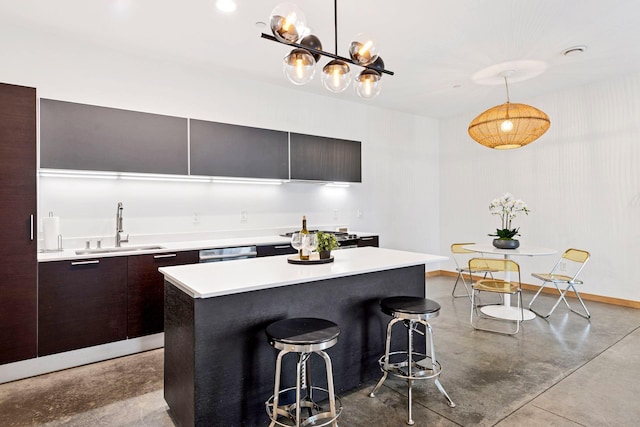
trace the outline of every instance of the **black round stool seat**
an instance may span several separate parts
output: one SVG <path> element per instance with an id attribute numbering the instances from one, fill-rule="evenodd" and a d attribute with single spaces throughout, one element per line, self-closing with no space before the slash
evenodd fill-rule
<path id="1" fill-rule="evenodd" d="M 441 307 L 438 303 L 432 300 L 418 297 L 406 296 L 386 297 L 380 302 L 381 308 L 385 314 L 396 317 L 404 317 L 401 315 L 416 316 L 430 318 L 437 316 Z"/>
<path id="2" fill-rule="evenodd" d="M 274 322 L 266 328 L 266 335 L 271 343 L 280 343 L 292 345 L 310 345 L 326 343 L 336 339 L 340 333 L 338 325 L 333 322 L 324 319 L 312 318 L 290 318 Z"/>

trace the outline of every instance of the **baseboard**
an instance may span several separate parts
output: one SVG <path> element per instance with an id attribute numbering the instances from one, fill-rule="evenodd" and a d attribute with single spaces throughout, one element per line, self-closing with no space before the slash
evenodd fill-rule
<path id="1" fill-rule="evenodd" d="M 598 302 L 614 305 L 633 308 L 640 309 L 640 301 L 629 300 L 579 292 L 583 300 Z M 457 277 L 457 272 L 445 270 L 438 270 L 434 271 L 431 271 L 427 273 L 426 277 L 442 276 Z M 524 290 L 537 291 L 540 285 L 522 283 L 522 287 Z M 554 294 L 558 295 L 556 289 L 548 287 L 542 290 L 542 293 Z M 575 293 L 572 291 L 567 293 L 567 297 L 576 298 Z M 473 276 L 474 279 L 481 279 L 481 276 Z"/>
<path id="2" fill-rule="evenodd" d="M 138 338 L 129 339 L 91 347 L 45 356 L 38 357 L 21 361 L 0 365 L 0 384 L 30 377 L 92 363 L 163 347 L 164 343 L 164 333 L 159 333 Z"/>

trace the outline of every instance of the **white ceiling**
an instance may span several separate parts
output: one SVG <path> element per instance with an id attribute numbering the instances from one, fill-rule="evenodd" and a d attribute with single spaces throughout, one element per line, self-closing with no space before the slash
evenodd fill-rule
<path id="1" fill-rule="evenodd" d="M 352 37 L 361 32 L 367 32 L 375 37 L 386 66 L 396 76 L 383 76 L 383 92 L 375 100 L 359 100 L 351 88 L 344 94 L 330 94 L 322 87 L 317 74 L 313 82 L 296 89 L 436 118 L 445 118 L 472 111 L 480 112 L 505 100 L 504 85 L 478 85 L 471 80 L 474 74 L 488 67 L 508 61 L 532 60 L 545 62 L 548 68 L 540 75 L 524 81 L 510 83 L 510 93 L 512 102 L 525 102 L 536 95 L 640 71 L 640 2 L 633 0 L 409 0 L 390 2 L 342 0 L 338 2 L 338 55 L 347 56 L 347 47 Z M 277 0 L 237 0 L 237 10 L 229 15 L 216 10 L 214 0 L 0 0 L 0 25 L 7 24 L 45 33 L 70 43 L 95 44 L 96 48 L 109 48 L 211 70 L 223 70 L 256 80 L 288 87 L 292 86 L 282 74 L 281 60 L 289 52 L 286 46 L 260 38 L 260 33 L 270 30 L 256 26 L 257 21 L 267 22 Z M 329 52 L 334 50 L 333 0 L 294 0 L 306 15 L 308 24 Z M 586 53 L 576 56 L 564 56 L 561 51 L 575 45 L 588 45 Z M 321 59 L 320 68 L 328 60 Z"/>

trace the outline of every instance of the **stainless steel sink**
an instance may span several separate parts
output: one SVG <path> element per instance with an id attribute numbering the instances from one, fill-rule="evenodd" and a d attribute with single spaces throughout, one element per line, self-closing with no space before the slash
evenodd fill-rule
<path id="1" fill-rule="evenodd" d="M 153 250 L 161 250 L 166 248 L 156 245 L 150 245 L 148 246 L 135 246 L 117 247 L 109 248 L 87 249 L 77 250 L 75 251 L 77 255 L 82 255 L 103 254 L 125 252 L 131 252 Z"/>

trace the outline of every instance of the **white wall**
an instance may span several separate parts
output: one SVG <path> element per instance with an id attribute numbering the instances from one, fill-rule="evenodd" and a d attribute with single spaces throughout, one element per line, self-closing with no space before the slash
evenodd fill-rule
<path id="1" fill-rule="evenodd" d="M 499 226 L 497 217 L 489 215 L 488 204 L 492 199 L 508 191 L 527 202 L 532 211 L 530 215 L 516 218 L 514 226 L 521 227 L 521 247 L 528 244 L 555 248 L 562 252 L 570 246 L 590 251 L 592 258 L 584 273 L 585 284 L 583 292 L 631 300 L 640 301 L 640 286 L 635 264 L 640 258 L 640 167 L 640 74 L 525 100 L 513 98 L 514 102 L 524 102 L 540 108 L 550 116 L 551 126 L 548 132 L 537 141 L 521 149 L 502 152 L 485 148 L 474 142 L 467 134 L 467 125 L 480 111 L 441 122 L 440 171 L 441 253 L 447 253 L 450 243 L 470 241 L 489 243 L 492 238 L 487 236 Z M 524 272 L 523 282 L 536 283 L 530 272 L 544 272 L 551 268 L 557 256 L 519 259 Z M 449 263 L 442 268 L 453 269 Z M 511 93 L 518 93 L 515 85 Z"/>
<path id="2" fill-rule="evenodd" d="M 291 183 L 276 187 L 193 183 L 87 180 L 41 177 L 39 184 L 39 217 L 46 216 L 49 211 L 60 217 L 64 237 L 113 236 L 116 203 L 121 200 L 125 206 L 125 232 L 143 234 L 256 229 L 298 225 L 303 214 L 308 216 L 310 224 L 347 224 L 351 229 L 380 233 L 382 246 L 435 253 L 439 251 L 438 166 L 438 121 L 375 108 L 375 101 L 369 106 L 342 101 L 339 96 L 312 96 L 292 86 L 285 89 L 215 72 L 207 69 L 184 68 L 179 65 L 78 44 L 27 29 L 4 26 L 0 30 L 0 49 L 3 53 L 0 81 L 37 87 L 39 97 L 141 111 L 358 140 L 362 141 L 363 182 L 346 189 L 331 189 L 312 184 Z M 240 223 L 240 211 L 248 211 L 248 222 Z M 362 211 L 362 218 L 355 216 L 358 209 Z M 338 219 L 334 219 L 334 210 L 338 210 Z"/>

